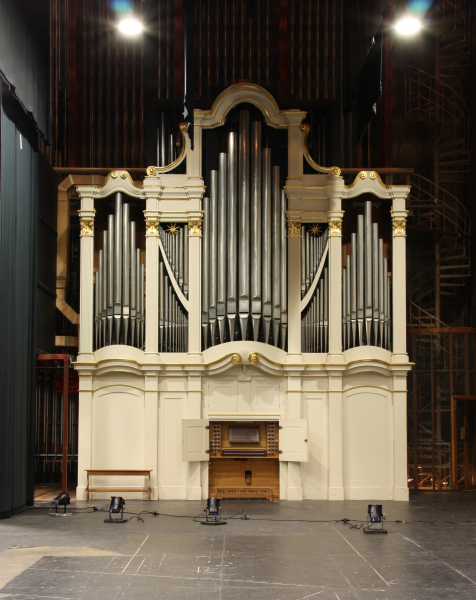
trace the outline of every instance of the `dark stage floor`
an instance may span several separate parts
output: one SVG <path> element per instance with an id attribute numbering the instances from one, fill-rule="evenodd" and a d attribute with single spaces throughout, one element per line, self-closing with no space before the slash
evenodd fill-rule
<path id="1" fill-rule="evenodd" d="M 388 521 L 407 520 L 415 523 L 387 523 L 388 535 L 370 536 L 333 519 L 358 519 L 357 525 L 366 514 L 367 502 L 282 502 L 236 501 L 222 502 L 224 517 L 244 509 L 251 520 L 231 520 L 223 527 L 204 527 L 191 519 L 144 515 L 144 522 L 133 520 L 125 524 L 107 525 L 102 522 L 108 513 L 82 511 L 69 518 L 51 518 L 44 510 L 32 509 L 11 519 L 0 521 L 0 598 L 35 600 L 42 598 L 65 600 L 167 599 L 194 600 L 356 600 L 397 600 L 476 599 L 476 492 L 422 493 L 412 496 L 409 503 L 383 502 Z M 165 501 L 153 502 L 127 501 L 128 511 L 150 510 L 176 515 L 198 515 L 206 502 Z M 475 524 L 427 524 L 416 521 L 470 521 Z M 320 523 L 283 521 L 279 519 L 324 520 Z M 89 503 L 101 507 L 105 501 L 96 500 Z M 87 506 L 83 501 L 74 506 Z"/>

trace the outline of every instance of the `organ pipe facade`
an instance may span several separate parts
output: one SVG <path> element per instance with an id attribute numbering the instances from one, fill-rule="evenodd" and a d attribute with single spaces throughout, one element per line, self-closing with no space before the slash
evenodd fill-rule
<path id="1" fill-rule="evenodd" d="M 102 185 L 77 185 L 81 203 L 81 274 L 80 349 L 75 366 L 80 375 L 78 499 L 86 498 L 85 469 L 151 469 L 153 498 L 208 498 L 210 460 L 220 460 L 220 433 L 228 420 L 243 427 L 263 421 L 274 442 L 252 452 L 277 463 L 271 470 L 279 475 L 279 486 L 271 492 L 254 484 L 250 475 L 238 489 L 217 485 L 215 469 L 213 491 L 221 497 L 255 497 L 301 499 L 408 499 L 406 475 L 406 376 L 409 368 L 405 337 L 405 202 L 408 186 L 385 186 L 375 171 L 362 171 L 346 186 L 339 168 L 315 164 L 305 143 L 309 132 L 305 111 L 280 109 L 268 91 L 247 82 L 225 89 L 209 110 L 195 110 L 195 148 L 192 152 L 183 126 L 175 133 L 168 124 L 158 134 L 159 165 L 149 167 L 144 182 L 134 181 L 126 171 L 112 171 Z M 217 137 L 212 151 L 202 143 L 203 132 L 209 130 Z M 142 480 L 119 480 L 120 488 L 143 486 Z M 182 138 L 180 153 L 171 145 L 177 134 Z M 313 174 L 303 172 L 306 161 Z"/>

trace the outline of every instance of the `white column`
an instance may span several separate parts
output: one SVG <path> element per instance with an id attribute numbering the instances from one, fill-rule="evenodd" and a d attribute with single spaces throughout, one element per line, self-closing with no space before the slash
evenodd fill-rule
<path id="1" fill-rule="evenodd" d="M 406 216 L 408 211 L 405 208 L 405 197 L 393 198 L 392 218 L 393 222 L 392 267 L 392 351 L 394 355 L 406 355 L 406 255 Z"/>
<path id="2" fill-rule="evenodd" d="M 188 177 L 202 177 L 202 129 L 201 125 L 195 124 L 194 127 L 194 149 L 193 151 L 187 148 L 186 165 L 186 173 Z M 187 146 L 191 145 L 190 142 L 187 138 Z M 188 135 L 186 132 L 185 135 L 188 139 Z"/>
<path id="3" fill-rule="evenodd" d="M 155 210 L 144 210 L 146 225 L 146 263 L 145 272 L 146 276 L 145 321 L 145 351 L 146 355 L 156 355 L 158 352 L 158 339 L 159 335 L 158 328 L 158 307 L 159 301 L 158 297 L 159 293 L 158 280 L 159 248 L 159 213 Z M 148 199 L 147 203 L 155 203 L 155 199 Z"/>
<path id="4" fill-rule="evenodd" d="M 407 501 L 409 498 L 409 494 L 407 476 L 407 373 L 406 369 L 404 373 L 394 376 L 393 381 L 393 422 L 394 474 L 394 500 Z"/>
<path id="5" fill-rule="evenodd" d="M 297 220 L 288 220 L 288 354 L 301 354 L 301 315 L 300 311 L 301 293 L 301 222 Z"/>
<path id="6" fill-rule="evenodd" d="M 159 396 L 158 387 L 158 377 L 155 375 L 146 375 L 144 379 L 145 380 L 144 417 L 144 426 L 145 442 L 144 447 L 145 455 L 143 469 L 152 469 L 151 476 L 152 500 L 158 500 L 158 400 Z"/>
<path id="7" fill-rule="evenodd" d="M 202 395 L 201 386 L 201 377 L 196 375 L 189 375 L 188 380 L 188 419 L 201 419 L 201 399 Z M 188 465 L 186 500 L 202 500 L 201 475 L 201 463 L 198 461 L 190 461 Z"/>
<path id="8" fill-rule="evenodd" d="M 328 500 L 344 500 L 343 445 L 343 406 L 342 377 L 341 373 L 334 373 L 330 372 L 329 375 L 329 485 Z"/>
<path id="9" fill-rule="evenodd" d="M 89 361 L 92 361 L 93 347 L 94 294 L 94 219 L 95 215 L 94 202 L 93 198 L 84 196 L 81 200 L 81 208 L 78 212 L 80 220 L 81 231 L 80 238 L 80 315 L 79 338 L 79 348 L 78 355 L 89 355 Z M 87 356 L 81 356 L 81 360 L 88 360 Z"/>
<path id="10" fill-rule="evenodd" d="M 80 381 L 78 421 L 78 481 L 76 491 L 76 500 L 86 500 L 86 495 L 87 475 L 85 469 L 93 469 L 92 454 L 92 408 L 93 396 L 92 387 L 93 379 L 91 373 L 81 373 L 80 370 L 79 375 Z"/>
<path id="11" fill-rule="evenodd" d="M 189 313 L 188 354 L 195 355 L 201 354 L 201 238 L 202 222 L 200 213 L 188 222 L 189 236 Z"/>
<path id="12" fill-rule="evenodd" d="M 302 179 L 303 173 L 303 147 L 304 133 L 301 129 L 301 122 L 305 115 L 306 114 L 298 110 L 293 111 L 285 111 L 290 122 L 288 129 L 288 178 L 293 179 Z M 295 115 L 291 114 L 295 111 Z"/>

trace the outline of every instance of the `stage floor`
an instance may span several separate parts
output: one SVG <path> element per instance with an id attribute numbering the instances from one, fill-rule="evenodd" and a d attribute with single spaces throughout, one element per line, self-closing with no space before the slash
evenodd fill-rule
<path id="1" fill-rule="evenodd" d="M 411 494 L 410 502 L 382 502 L 387 521 L 388 535 L 366 535 L 360 530 L 332 520 L 357 519 L 351 524 L 360 525 L 366 516 L 367 502 L 338 502 L 306 501 L 300 502 L 222 501 L 223 516 L 228 517 L 244 509 L 251 520 L 231 519 L 222 527 L 205 527 L 191 519 L 143 514 L 144 523 L 134 519 L 124 524 L 106 525 L 107 512 L 79 511 L 67 518 L 50 518 L 47 510 L 31 509 L 10 519 L 0 521 L 0 598 L 35 600 L 42 598 L 65 600 L 131 600 L 135 599 L 228 600 L 396 600 L 476 599 L 476 492 L 444 493 Z M 149 502 L 128 500 L 126 509 L 131 512 L 148 511 L 193 517 L 202 513 L 206 502 L 167 501 Z M 472 522 L 474 524 L 425 523 L 421 521 Z M 101 508 L 105 502 L 97 500 L 88 503 Z M 297 522 L 292 520 L 318 520 L 323 522 Z M 391 523 L 396 520 L 414 521 L 406 523 Z M 85 501 L 73 505 L 85 508 Z"/>

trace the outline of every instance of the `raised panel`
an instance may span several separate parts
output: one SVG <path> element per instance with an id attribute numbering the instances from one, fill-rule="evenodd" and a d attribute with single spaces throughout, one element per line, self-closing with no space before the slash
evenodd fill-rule
<path id="1" fill-rule="evenodd" d="M 275 414 L 279 413 L 280 395 L 279 382 L 275 382 L 271 380 L 266 381 L 262 380 L 251 380 L 251 411 L 261 413 L 270 413 Z"/>
<path id="2" fill-rule="evenodd" d="M 376 488 L 387 487 L 391 485 L 390 450 L 392 441 L 391 426 L 389 422 L 389 399 L 386 393 L 363 390 L 347 395 L 345 402 L 346 462 L 345 468 L 346 478 L 346 487 L 369 488 Z"/>
<path id="3" fill-rule="evenodd" d="M 309 454 L 309 462 L 302 465 L 302 480 L 303 494 L 305 498 L 314 499 L 321 498 L 325 490 L 326 493 L 328 482 L 328 459 L 327 412 L 326 399 L 325 395 L 318 395 L 306 394 L 304 402 L 304 415 L 307 419 L 309 424 L 308 438 Z"/>
<path id="4" fill-rule="evenodd" d="M 281 461 L 304 462 L 308 462 L 308 423 L 306 419 L 299 419 L 295 420 L 279 420 L 280 427 L 279 444 L 280 453 L 279 458 Z"/>
<path id="5" fill-rule="evenodd" d="M 186 482 L 187 464 L 182 462 L 182 420 L 184 416 L 186 401 L 184 397 L 178 394 L 174 395 L 165 394 L 161 394 L 159 405 L 160 409 L 159 416 L 159 423 L 160 433 L 159 437 L 160 447 L 160 484 L 163 486 L 172 487 L 184 486 Z"/>
<path id="6" fill-rule="evenodd" d="M 221 413 L 238 412 L 238 383 L 236 379 L 229 379 L 218 382 L 212 380 L 208 382 L 208 409 L 209 413 Z"/>
<path id="7" fill-rule="evenodd" d="M 204 419 L 186 419 L 182 421 L 182 461 L 200 461 L 209 459 L 209 455 L 208 451 L 209 445 L 209 434 L 208 429 L 209 421 Z"/>

